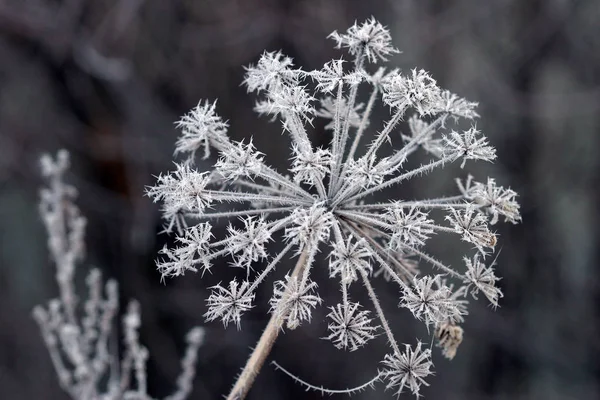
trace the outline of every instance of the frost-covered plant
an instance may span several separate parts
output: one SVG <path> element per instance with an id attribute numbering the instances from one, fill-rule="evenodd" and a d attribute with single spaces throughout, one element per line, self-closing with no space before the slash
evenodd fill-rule
<path id="1" fill-rule="evenodd" d="M 103 284 L 100 270 L 92 269 L 87 276 L 88 298 L 80 304 L 75 292 L 74 278 L 76 265 L 84 260 L 84 241 L 86 221 L 73 201 L 77 195 L 76 188 L 64 182 L 64 175 L 69 166 L 68 152 L 62 150 L 55 159 L 45 154 L 41 159 L 42 172 L 49 186 L 41 190 L 40 212 L 48 234 L 48 242 L 51 258 L 56 267 L 56 279 L 59 289 L 59 297 L 49 301 L 47 306 L 36 306 L 32 313 L 38 323 L 62 388 L 75 400 L 152 400 L 147 393 L 146 362 L 149 355 L 147 349 L 140 344 L 138 330 L 141 324 L 139 304 L 131 300 L 122 321 L 124 355 L 119 359 L 116 354 L 116 343 L 110 343 L 115 334 L 113 327 L 119 306 L 117 282 L 112 279 Z M 177 382 L 177 390 L 164 400 L 185 400 L 191 391 L 198 351 L 203 341 L 204 331 L 200 326 L 191 330 L 186 337 L 187 349 L 182 361 L 182 372 Z"/>
<path id="2" fill-rule="evenodd" d="M 396 187 L 407 181 L 458 161 L 463 168 L 468 160 L 494 161 L 495 150 L 475 127 L 459 131 L 457 121 L 477 118 L 476 104 L 440 88 L 426 71 L 415 69 L 406 73 L 369 67 L 398 52 L 392 45 L 389 32 L 373 18 L 344 32 L 330 35 L 339 48 L 347 48 L 353 61 L 332 60 L 318 70 L 308 72 L 294 67 L 293 60 L 279 52 L 265 52 L 256 65 L 247 68 L 244 83 L 249 91 L 259 95 L 255 111 L 281 121 L 283 129 L 290 136 L 292 163 L 287 174 L 270 167 L 250 139 L 238 142 L 227 137 L 227 124 L 216 112 L 216 102 L 203 101 L 177 123 L 182 130 L 175 152 L 189 155 L 172 173 L 159 176 L 156 184 L 146 192 L 154 201 L 161 202 L 167 232 L 176 231 L 178 246 L 173 249 L 165 248 L 157 264 L 163 278 L 183 275 L 186 271 L 208 271 L 216 257 L 232 256 L 232 265 L 245 269 L 244 277 L 212 288 L 205 317 L 209 321 L 221 319 L 226 326 L 233 321 L 239 330 L 242 314 L 253 306 L 256 288 L 278 267 L 284 278 L 275 282 L 271 304 L 272 318 L 228 399 L 244 399 L 281 328 L 293 329 L 311 318 L 312 310 L 321 303 L 316 284 L 311 278 L 317 251 L 329 251 L 329 277 L 340 283 L 341 301 L 330 308 L 327 338 L 339 349 L 356 350 L 383 331 L 391 348 L 377 377 L 399 394 L 407 386 L 415 395 L 431 371 L 430 350 L 398 345 L 370 282 L 379 275 L 394 282 L 400 289 L 399 305 L 433 328 L 444 355 L 452 359 L 462 338 L 461 322 L 466 314 L 467 293 L 483 292 L 494 306 L 501 295 L 491 266 L 483 263 L 496 244 L 496 236 L 488 227 L 502 216 L 513 224 L 521 220 L 515 192 L 497 186 L 492 178 L 485 185 L 468 178 L 456 195 L 422 200 L 403 199 L 396 194 L 387 200 L 374 200 L 371 195 L 385 196 L 384 189 Z M 466 273 L 435 258 L 424 250 L 427 241 L 435 234 L 457 234 L 477 251 L 472 261 L 468 257 Z M 326 129 L 333 131 L 329 148 L 314 148 L 307 132 L 315 116 L 327 119 Z M 349 287 L 355 283 L 363 284 L 373 305 L 371 309 L 350 300 Z M 212 148 L 219 158 L 211 170 L 199 170 L 194 163 L 195 152 L 202 149 L 206 160 Z M 389 107 L 392 116 L 382 124 L 370 120 L 375 103 L 380 100 Z M 231 224 L 225 237 L 213 238 L 210 223 L 218 218 L 228 218 Z M 407 158 L 421 149 L 431 160 L 415 169 L 406 168 Z M 278 254 L 268 255 L 267 244 L 278 239 L 286 245 Z M 419 263 L 429 264 L 437 272 L 433 275 L 419 274 Z M 365 106 L 357 101 L 363 86 L 371 89 Z M 398 124 L 408 117 L 409 134 L 398 134 Z M 388 156 L 380 157 L 381 149 L 397 143 L 402 145 L 396 150 L 386 149 Z M 298 258 L 293 268 L 284 260 L 290 256 Z M 447 215 L 435 221 L 432 209 Z M 364 144 L 368 127 L 373 129 L 368 142 Z M 238 203 L 243 207 L 232 209 L 230 203 Z M 458 285 L 455 291 L 448 278 Z"/>

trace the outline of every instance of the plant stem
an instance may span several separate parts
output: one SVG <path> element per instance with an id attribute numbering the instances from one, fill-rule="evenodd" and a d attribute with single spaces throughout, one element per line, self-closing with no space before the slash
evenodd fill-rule
<path id="1" fill-rule="evenodd" d="M 243 400 L 249 391 L 263 364 L 270 352 L 279 334 L 283 320 L 278 310 L 274 310 L 270 319 L 258 342 L 248 360 L 243 370 L 226 400 Z M 298 260 L 292 273 L 292 278 L 300 276 L 307 264 L 310 247 L 306 246 L 300 255 Z"/>

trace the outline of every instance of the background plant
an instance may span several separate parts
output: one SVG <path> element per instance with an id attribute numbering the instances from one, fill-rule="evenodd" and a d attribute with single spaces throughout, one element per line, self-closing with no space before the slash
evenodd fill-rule
<path id="1" fill-rule="evenodd" d="M 119 298 L 117 281 L 110 279 L 104 285 L 99 269 L 91 269 L 85 281 L 88 288 L 88 296 L 83 303 L 76 293 L 75 276 L 77 264 L 84 261 L 86 219 L 82 216 L 74 201 L 77 196 L 77 190 L 63 180 L 69 166 L 69 156 L 65 150 L 58 152 L 55 160 L 47 154 L 41 157 L 42 172 L 49 186 L 41 190 L 40 212 L 48 234 L 48 247 L 56 269 L 56 280 L 59 290 L 59 297 L 49 301 L 47 306 L 38 306 L 34 309 L 33 314 L 40 328 L 61 386 L 73 400 L 152 400 L 147 391 L 146 362 L 149 356 L 147 349 L 140 343 L 138 331 L 141 324 L 140 304 L 131 300 L 122 319 L 123 342 L 124 352 L 120 358 L 117 343 L 112 343 L 118 335 L 114 322 L 119 310 Z M 204 330 L 197 326 L 189 332 L 186 338 L 188 346 L 182 362 L 182 372 L 177 381 L 177 389 L 164 400 L 184 400 L 191 392 L 198 350 L 203 341 Z"/>

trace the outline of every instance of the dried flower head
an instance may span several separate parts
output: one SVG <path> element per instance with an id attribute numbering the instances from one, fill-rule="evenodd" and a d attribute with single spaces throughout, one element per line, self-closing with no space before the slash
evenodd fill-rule
<path id="1" fill-rule="evenodd" d="M 446 322 L 437 326 L 435 333 L 435 338 L 436 338 L 438 347 L 442 348 L 442 353 L 446 358 L 451 360 L 455 357 L 457 350 L 463 339 L 463 329 L 454 323 Z"/>
<path id="2" fill-rule="evenodd" d="M 391 389 L 408 387 L 416 395 L 431 369 L 430 350 L 400 350 L 371 283 L 379 275 L 397 285 L 403 294 L 400 304 L 429 326 L 461 323 L 466 313 L 466 290 L 483 291 L 494 303 L 499 297 L 488 272 L 473 259 L 466 274 L 428 253 L 426 244 L 433 235 L 450 235 L 473 244 L 482 255 L 496 247 L 496 236 L 487 227 L 501 216 L 513 223 L 520 220 L 514 192 L 497 187 L 493 179 L 486 185 L 469 183 L 456 194 L 424 200 L 393 197 L 374 200 L 372 196 L 460 160 L 493 161 L 497 154 L 486 138 L 474 127 L 462 132 L 456 122 L 476 118 L 476 104 L 440 88 L 428 72 L 416 68 L 405 74 L 397 70 L 386 73 L 383 67 L 370 72 L 368 62 L 376 64 L 396 52 L 387 29 L 372 18 L 347 30 L 330 34 L 339 48 L 347 48 L 354 61 L 333 60 L 314 72 L 295 68 L 292 59 L 279 52 L 265 52 L 255 66 L 248 67 L 244 85 L 259 96 L 254 110 L 280 121 L 283 131 L 290 136 L 291 168 L 285 173 L 267 165 L 268 156 L 257 151 L 251 143 L 235 142 L 225 134 L 227 126 L 215 113 L 215 103 L 203 102 L 178 124 L 185 130 L 176 148 L 192 157 L 198 149 L 214 148 L 219 156 L 212 171 L 201 171 L 191 162 L 178 165 L 173 173 L 159 177 L 156 185 L 148 189 L 148 196 L 162 202 L 167 231 L 177 230 L 182 249 L 166 250 L 167 260 L 158 262 L 162 276 L 181 275 L 185 270 L 207 269 L 216 257 L 233 257 L 232 265 L 245 268 L 245 279 L 213 287 L 206 318 L 239 324 L 243 313 L 252 307 L 255 290 L 277 266 L 283 279 L 276 281 L 270 304 L 279 331 L 285 324 L 290 330 L 310 319 L 313 309 L 322 303 L 311 277 L 318 251 L 329 252 L 329 276 L 339 284 L 342 300 L 329 312 L 329 337 L 336 347 L 353 350 L 375 336 L 368 310 L 351 301 L 348 288 L 358 281 L 366 288 L 375 315 L 393 351 L 384 361 L 387 368 L 380 373 Z M 309 139 L 310 122 L 317 117 L 324 118 L 332 136 L 328 149 L 316 148 Z M 209 224 L 217 218 L 227 218 L 231 224 L 224 238 L 211 238 Z M 379 101 L 389 106 L 391 117 L 382 123 L 371 120 L 375 104 Z M 430 159 L 417 168 L 406 169 L 406 160 L 420 150 Z M 277 253 L 269 254 L 269 241 L 282 241 L 286 246 Z M 399 123 L 408 118 L 409 135 L 398 134 Z M 452 342 L 443 337 L 445 355 L 453 354 Z M 446 226 L 434 210 L 447 211 Z M 197 233 L 187 224 L 206 224 Z M 364 104 L 358 103 L 366 87 L 369 94 Z M 298 257 L 293 268 L 287 257 Z M 454 292 L 452 281 L 462 285 Z M 321 95 L 319 109 L 313 104 Z"/>

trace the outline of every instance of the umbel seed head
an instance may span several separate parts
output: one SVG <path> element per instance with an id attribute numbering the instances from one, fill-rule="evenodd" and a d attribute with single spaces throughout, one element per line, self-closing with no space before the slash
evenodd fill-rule
<path id="1" fill-rule="evenodd" d="M 277 275 L 270 301 L 270 312 L 278 318 L 281 328 L 294 329 L 311 320 L 312 313 L 322 302 L 312 273 L 318 266 L 314 259 L 319 250 L 328 253 L 328 276 L 340 290 L 339 302 L 329 306 L 327 339 L 340 349 L 353 351 L 378 335 L 385 336 L 392 352 L 385 357 L 379 376 L 399 394 L 406 387 L 417 396 L 426 376 L 431 375 L 431 350 L 397 344 L 371 282 L 381 276 L 392 283 L 394 293 L 402 293 L 399 306 L 433 329 L 445 356 L 452 358 L 462 338 L 461 324 L 467 314 L 467 295 L 476 296 L 480 291 L 496 307 L 501 296 L 493 269 L 485 258 L 496 249 L 497 237 L 490 227 L 502 218 L 515 224 L 521 220 L 515 191 L 498 186 L 492 177 L 480 184 L 470 176 L 452 193 L 429 199 L 400 199 L 397 189 L 407 182 L 456 163 L 463 169 L 477 161 L 493 162 L 497 156 L 490 142 L 474 124 L 477 104 L 441 88 L 429 72 L 416 68 L 405 72 L 376 66 L 399 52 L 392 44 L 389 30 L 373 18 L 330 36 L 337 48 L 346 50 L 350 57 L 331 60 L 315 71 L 305 71 L 280 52 L 264 52 L 256 64 L 246 67 L 245 85 L 249 93 L 256 93 L 255 112 L 281 124 L 281 130 L 289 136 L 291 164 L 288 171 L 279 171 L 268 164 L 269 155 L 254 147 L 251 136 L 239 142 L 229 138 L 227 122 L 217 114 L 216 101 L 202 101 L 176 124 L 183 130 L 175 150 L 186 158 L 169 174 L 161 175 L 147 194 L 162 205 L 166 232 L 176 231 L 178 246 L 165 250 L 156 264 L 163 277 L 180 276 L 186 271 L 209 271 L 218 258 L 228 259 L 226 264 L 244 269 L 243 275 L 227 283 L 214 284 L 207 302 L 206 320 L 233 323 L 240 329 L 243 314 L 253 307 L 257 288 L 269 274 Z M 438 258 L 427 249 L 430 237 L 439 236 L 474 247 L 465 253 L 465 265 L 454 266 Z M 328 148 L 317 148 L 309 139 L 314 118 L 323 118 L 331 138 Z M 362 305 L 351 300 L 349 286 L 363 286 L 371 303 Z M 193 163 L 198 150 L 206 157 L 215 154 L 214 168 L 201 169 Z M 225 236 L 214 237 L 210 226 L 218 219 L 230 221 Z M 375 120 L 372 108 L 380 102 L 389 107 L 389 119 Z M 407 160 L 418 153 L 426 160 L 419 167 L 407 168 Z M 272 253 L 271 242 L 282 242 L 283 249 Z M 472 127 L 460 129 L 465 119 Z M 407 129 L 400 128 L 403 120 L 408 120 Z"/>

